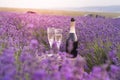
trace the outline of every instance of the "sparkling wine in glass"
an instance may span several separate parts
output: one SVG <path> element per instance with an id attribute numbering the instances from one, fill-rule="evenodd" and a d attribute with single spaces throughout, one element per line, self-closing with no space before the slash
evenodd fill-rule
<path id="1" fill-rule="evenodd" d="M 58 51 L 60 49 L 60 45 L 62 40 L 62 29 L 55 29 L 55 41 L 57 45 Z"/>
<path id="2" fill-rule="evenodd" d="M 54 28 L 47 28 L 47 32 L 49 44 L 50 44 L 50 47 L 51 49 L 54 41 L 54 37 L 55 33 L 54 32 Z"/>

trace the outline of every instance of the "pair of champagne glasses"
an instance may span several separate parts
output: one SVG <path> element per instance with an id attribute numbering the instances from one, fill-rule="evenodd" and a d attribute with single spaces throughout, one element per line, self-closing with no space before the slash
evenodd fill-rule
<path id="1" fill-rule="evenodd" d="M 58 50 L 60 50 L 60 47 L 62 39 L 62 29 L 50 27 L 48 28 L 47 29 L 47 33 L 48 39 L 50 46 L 51 49 L 53 44 L 55 42 L 57 46 Z"/>

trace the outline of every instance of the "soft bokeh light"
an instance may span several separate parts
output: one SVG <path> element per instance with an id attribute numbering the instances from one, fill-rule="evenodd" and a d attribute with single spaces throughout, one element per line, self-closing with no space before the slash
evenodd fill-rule
<path id="1" fill-rule="evenodd" d="M 25 8 L 48 8 L 46 9 L 51 8 L 69 8 L 73 7 L 72 8 L 76 7 L 80 7 L 95 6 L 101 6 L 116 5 L 120 5 L 120 0 L 35 0 L 37 1 L 33 0 L 0 0 L 0 7 L 10 7 Z"/>

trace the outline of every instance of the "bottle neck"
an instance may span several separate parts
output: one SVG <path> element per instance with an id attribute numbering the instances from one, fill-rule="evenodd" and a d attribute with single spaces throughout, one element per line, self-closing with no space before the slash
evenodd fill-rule
<path id="1" fill-rule="evenodd" d="M 74 33 L 75 39 L 75 41 L 77 41 L 77 37 L 75 29 L 75 22 L 71 22 L 70 31 L 70 33 Z"/>
<path id="2" fill-rule="evenodd" d="M 70 33 L 76 33 L 75 30 L 75 26 L 71 26 L 70 29 Z"/>
<path id="3" fill-rule="evenodd" d="M 75 33 L 75 22 L 71 22 L 70 29 L 70 33 Z"/>

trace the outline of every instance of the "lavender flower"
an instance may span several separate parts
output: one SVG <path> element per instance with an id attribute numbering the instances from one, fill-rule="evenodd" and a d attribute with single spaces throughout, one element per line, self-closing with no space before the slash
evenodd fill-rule
<path id="1" fill-rule="evenodd" d="M 74 59 L 68 58 L 68 54 L 65 51 L 65 47 L 66 40 L 68 37 L 69 32 L 70 20 L 71 16 L 64 16 L 50 15 L 34 14 L 22 13 L 4 12 L 0 12 L 0 80 L 120 80 L 120 66 L 118 65 L 120 58 L 119 54 L 120 50 L 119 46 L 120 44 L 120 19 L 105 18 L 97 17 L 98 18 L 87 16 L 77 16 L 75 17 L 76 21 L 76 31 L 79 43 L 78 46 L 78 53 L 79 53 L 78 57 Z M 46 31 L 48 27 L 62 28 L 64 33 L 63 34 L 63 38 L 61 46 L 60 51 L 57 51 L 55 44 L 53 50 L 54 51 L 49 51 L 49 44 L 47 38 L 47 33 Z M 103 63 L 109 65 L 106 67 L 107 66 L 102 67 Z M 69 49 L 70 50 L 72 46 L 70 46 Z M 105 61 L 109 61 L 108 63 Z M 110 63 L 110 61 L 112 62 L 114 63 Z"/>

